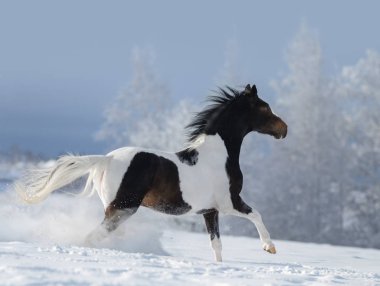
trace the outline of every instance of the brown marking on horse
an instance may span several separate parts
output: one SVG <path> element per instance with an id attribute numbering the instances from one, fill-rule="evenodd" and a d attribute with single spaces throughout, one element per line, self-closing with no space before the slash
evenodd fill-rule
<path id="1" fill-rule="evenodd" d="M 155 176 L 152 184 L 152 188 L 147 192 L 142 201 L 142 205 L 165 213 L 174 214 L 182 214 L 187 212 L 192 208 L 182 199 L 182 193 L 180 189 L 180 183 L 178 171 L 177 166 L 171 161 L 163 157 L 159 157 L 159 163 L 157 167 Z"/>

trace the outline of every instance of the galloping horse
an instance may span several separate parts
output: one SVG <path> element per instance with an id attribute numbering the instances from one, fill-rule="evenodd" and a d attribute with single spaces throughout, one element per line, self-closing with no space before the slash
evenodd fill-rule
<path id="1" fill-rule="evenodd" d="M 256 225 L 264 249 L 272 254 L 276 253 L 275 247 L 258 211 L 246 204 L 240 196 L 243 184 L 243 177 L 239 163 L 240 151 L 244 136 L 253 131 L 271 135 L 277 139 L 284 138 L 287 133 L 287 124 L 273 113 L 269 105 L 258 97 L 256 86 L 248 84 L 242 92 L 230 88 L 220 89 L 218 94 L 210 98 L 211 104 L 197 114 L 188 126 L 190 130 L 188 147 L 180 152 L 172 153 L 133 147 L 126 147 L 115 150 L 106 155 L 78 156 L 67 155 L 60 158 L 53 167 L 32 172 L 23 179 L 15 183 L 15 188 L 23 197 L 25 201 L 32 203 L 42 201 L 52 192 L 89 173 L 84 192 L 97 191 L 105 210 L 105 217 L 102 223 L 88 235 L 86 240 L 90 245 L 103 238 L 136 212 L 141 205 L 167 214 L 180 215 L 187 213 L 195 213 L 204 215 L 207 230 L 210 235 L 211 243 L 217 261 L 222 261 L 218 217 L 219 213 L 248 218 Z"/>

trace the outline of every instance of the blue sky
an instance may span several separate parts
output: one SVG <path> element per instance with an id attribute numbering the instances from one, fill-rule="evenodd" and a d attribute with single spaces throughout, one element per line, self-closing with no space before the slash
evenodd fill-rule
<path id="1" fill-rule="evenodd" d="M 52 156 L 66 152 L 83 153 L 102 153 L 108 150 L 104 143 L 95 142 L 93 136 L 103 120 L 102 112 L 106 105 L 127 85 L 131 75 L 130 62 L 131 52 L 134 47 L 148 47 L 154 50 L 156 55 L 156 68 L 162 81 L 168 85 L 175 100 L 185 97 L 200 101 L 215 87 L 215 78 L 223 65 L 225 48 L 228 40 L 235 39 L 239 47 L 239 63 L 243 77 L 257 84 L 263 98 L 270 97 L 269 81 L 276 78 L 286 70 L 284 59 L 285 49 L 303 22 L 318 33 L 324 54 L 327 72 L 334 72 L 343 65 L 354 64 L 369 48 L 380 51 L 379 23 L 380 1 L 271 1 L 145 1 L 95 1 L 91 0 L 41 1 L 0 0 L 0 150 L 6 150 L 13 146 Z"/>

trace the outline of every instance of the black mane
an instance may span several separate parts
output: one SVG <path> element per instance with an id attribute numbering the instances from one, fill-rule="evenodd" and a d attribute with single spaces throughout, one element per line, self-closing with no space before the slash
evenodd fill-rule
<path id="1" fill-rule="evenodd" d="M 191 130 L 188 134 L 188 138 L 189 142 L 194 141 L 199 135 L 203 134 L 211 135 L 215 134 L 214 127 L 216 121 L 223 110 L 238 98 L 240 97 L 242 93 L 235 89 L 228 86 L 224 87 L 226 89 L 220 88 L 216 91 L 216 95 L 210 96 L 207 101 L 211 103 L 203 110 L 196 114 L 191 122 L 185 127 Z"/>

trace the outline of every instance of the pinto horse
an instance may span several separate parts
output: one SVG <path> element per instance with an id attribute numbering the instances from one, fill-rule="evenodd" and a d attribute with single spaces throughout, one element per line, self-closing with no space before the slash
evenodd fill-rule
<path id="1" fill-rule="evenodd" d="M 15 184 L 15 188 L 27 202 L 33 203 L 41 201 L 54 191 L 85 175 L 89 174 L 84 192 L 97 192 L 104 206 L 105 217 L 102 223 L 88 235 L 86 241 L 91 245 L 104 238 L 138 210 L 141 205 L 167 214 L 180 215 L 187 213 L 203 214 L 216 261 L 222 261 L 218 217 L 219 213 L 233 215 L 246 218 L 254 223 L 258 231 L 264 250 L 274 254 L 276 250 L 259 212 L 245 203 L 240 195 L 243 185 L 243 176 L 239 163 L 240 151 L 244 136 L 253 131 L 271 135 L 277 139 L 284 138 L 287 133 L 287 125 L 283 120 L 273 113 L 269 105 L 258 97 L 256 86 L 248 84 L 242 92 L 230 88 L 220 89 L 218 94 L 210 98 L 211 104 L 197 114 L 187 128 L 190 128 L 188 148 L 174 153 L 131 147 L 126 147 L 115 150 L 106 155 L 78 156 L 67 155 L 60 158 L 52 168 L 36 170 Z"/>

